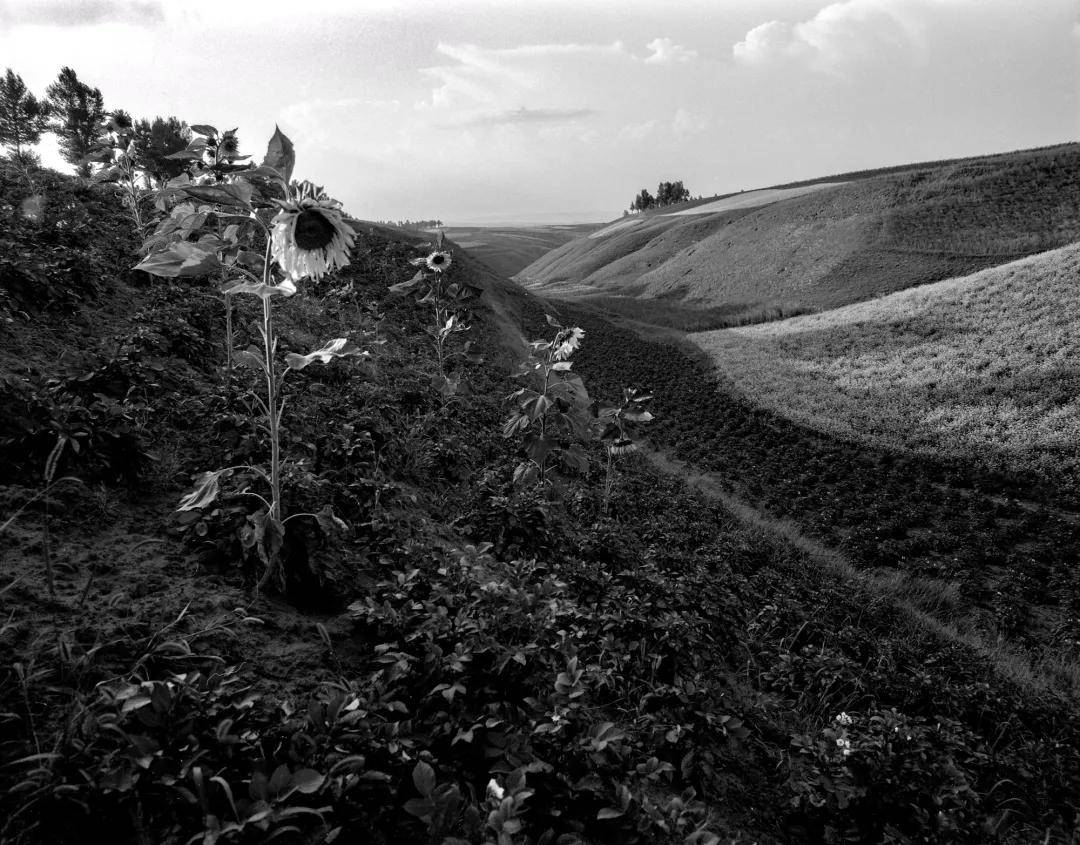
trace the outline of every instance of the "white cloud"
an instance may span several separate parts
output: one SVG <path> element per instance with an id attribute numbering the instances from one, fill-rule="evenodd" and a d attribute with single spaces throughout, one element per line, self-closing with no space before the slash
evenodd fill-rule
<path id="1" fill-rule="evenodd" d="M 441 43 L 437 45 L 437 52 L 451 59 L 454 63 L 422 68 L 420 72 L 438 83 L 431 95 L 430 106 L 437 108 L 499 107 L 514 108 L 527 107 L 550 96 L 549 91 L 575 88 L 561 83 L 586 77 L 594 63 L 626 60 L 631 57 L 624 45 L 618 41 L 611 44 L 590 44 L 568 43 L 524 45 L 505 48 L 488 48 L 470 44 L 460 45 Z M 544 108 L 567 108 L 564 103 L 542 102 Z M 578 103 L 574 107 L 587 107 L 587 103 Z"/>
<path id="2" fill-rule="evenodd" d="M 708 129 L 712 122 L 709 115 L 693 111 L 680 107 L 675 112 L 672 121 L 672 128 L 676 136 L 683 138 L 700 133 Z"/>
<path id="3" fill-rule="evenodd" d="M 638 142 L 650 136 L 658 129 L 659 125 L 658 121 L 654 120 L 646 121 L 628 124 L 620 129 L 618 135 L 619 142 Z"/>
<path id="4" fill-rule="evenodd" d="M 825 7 L 811 18 L 794 24 L 775 20 L 761 24 L 747 32 L 743 40 L 733 46 L 733 56 L 737 63 L 758 67 L 779 63 L 799 62 L 814 71 L 839 76 L 849 76 L 857 67 L 869 65 L 898 67 L 925 62 L 927 43 L 924 11 L 936 0 L 916 0 L 912 2 L 897 0 L 842 0 Z"/>
<path id="5" fill-rule="evenodd" d="M 6 26 L 39 25 L 67 27 L 86 26 L 106 23 L 145 24 L 156 24 L 164 21 L 165 17 L 162 4 L 153 0 L 0 0 L 0 22 Z"/>
<path id="6" fill-rule="evenodd" d="M 653 52 L 643 61 L 650 64 L 673 64 L 690 62 L 697 58 L 697 51 L 683 47 L 674 43 L 671 38 L 656 38 L 645 46 Z"/>

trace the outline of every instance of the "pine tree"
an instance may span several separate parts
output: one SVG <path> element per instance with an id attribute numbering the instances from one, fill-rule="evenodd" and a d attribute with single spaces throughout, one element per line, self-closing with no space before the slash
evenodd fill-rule
<path id="1" fill-rule="evenodd" d="M 90 87 L 79 80 L 76 73 L 72 68 L 64 66 L 55 81 L 45 91 L 53 118 L 50 128 L 59 138 L 61 154 L 65 160 L 76 166 L 76 172 L 82 176 L 90 176 L 90 165 L 85 160 L 89 153 L 100 146 L 104 134 L 102 126 L 105 115 L 102 96 L 99 89 Z"/>
<path id="2" fill-rule="evenodd" d="M 47 103 L 38 100 L 27 88 L 21 77 L 8 67 L 4 77 L 0 81 L 0 144 L 9 147 L 12 159 L 21 164 L 29 163 L 30 151 L 23 149 L 39 142 L 41 135 L 48 127 L 49 108 Z"/>
<path id="3" fill-rule="evenodd" d="M 138 121 L 135 125 L 134 141 L 139 165 L 156 180 L 162 184 L 184 172 L 187 162 L 180 160 L 169 160 L 167 156 L 186 148 L 192 134 L 186 124 L 173 116 L 163 118 L 159 116 L 154 118 L 152 123 L 145 119 Z"/>

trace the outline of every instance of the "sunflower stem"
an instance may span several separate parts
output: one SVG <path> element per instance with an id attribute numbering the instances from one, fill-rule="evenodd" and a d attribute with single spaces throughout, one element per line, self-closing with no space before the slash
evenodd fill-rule
<path id="1" fill-rule="evenodd" d="M 278 406 L 278 386 L 274 370 L 275 343 L 272 314 L 271 297 L 263 296 L 263 319 L 261 329 L 264 342 L 264 356 L 267 398 L 266 406 L 271 449 L 270 474 L 271 495 L 269 512 L 267 518 L 272 523 L 283 524 L 282 516 L 280 480 L 280 410 Z M 280 576 L 277 553 L 264 545 L 267 566 L 256 588 L 256 592 L 260 591 L 271 578 Z M 268 287 L 271 283 L 271 244 L 268 238 L 264 260 L 263 281 Z"/>

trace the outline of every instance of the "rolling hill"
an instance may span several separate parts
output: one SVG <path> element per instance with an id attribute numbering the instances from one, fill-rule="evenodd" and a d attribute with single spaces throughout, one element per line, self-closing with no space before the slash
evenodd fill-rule
<path id="1" fill-rule="evenodd" d="M 547 253 L 595 229 L 595 224 L 567 224 L 563 225 L 511 226 L 450 226 L 444 228 L 444 234 L 459 246 L 486 264 L 500 276 L 511 277 Z"/>
<path id="2" fill-rule="evenodd" d="M 973 272 L 1070 243 L 1080 237 L 1080 144 L 1068 144 L 1043 149 L 840 176 L 682 206 L 677 212 L 662 210 L 620 220 L 555 250 L 522 270 L 516 279 L 538 292 L 585 301 L 622 315 L 686 330 L 719 328 L 833 308 Z"/>
<path id="3" fill-rule="evenodd" d="M 1080 367 L 1077 362 L 1080 351 L 1080 302 L 1075 281 L 1080 273 L 1080 246 L 1072 245 L 982 271 L 832 310 L 763 325 L 699 333 L 690 336 L 709 354 L 724 381 L 754 403 L 813 428 L 863 442 L 995 462 L 1004 468 L 1058 473 L 1076 470 L 1075 444 L 1080 434 Z"/>

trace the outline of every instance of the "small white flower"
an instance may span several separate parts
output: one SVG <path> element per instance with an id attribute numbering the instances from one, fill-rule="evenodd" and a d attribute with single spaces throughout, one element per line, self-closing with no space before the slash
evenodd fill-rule
<path id="1" fill-rule="evenodd" d="M 837 723 L 842 726 L 847 726 L 851 725 L 853 721 L 851 716 L 845 712 L 842 712 L 836 716 L 834 720 Z"/>
<path id="2" fill-rule="evenodd" d="M 505 794 L 505 790 L 500 786 L 494 778 L 492 778 L 487 785 L 486 792 L 488 797 L 495 800 L 502 800 Z"/>
<path id="3" fill-rule="evenodd" d="M 842 754 L 845 757 L 849 756 L 853 751 L 850 740 L 845 737 L 840 737 L 836 739 L 836 743 Z"/>

